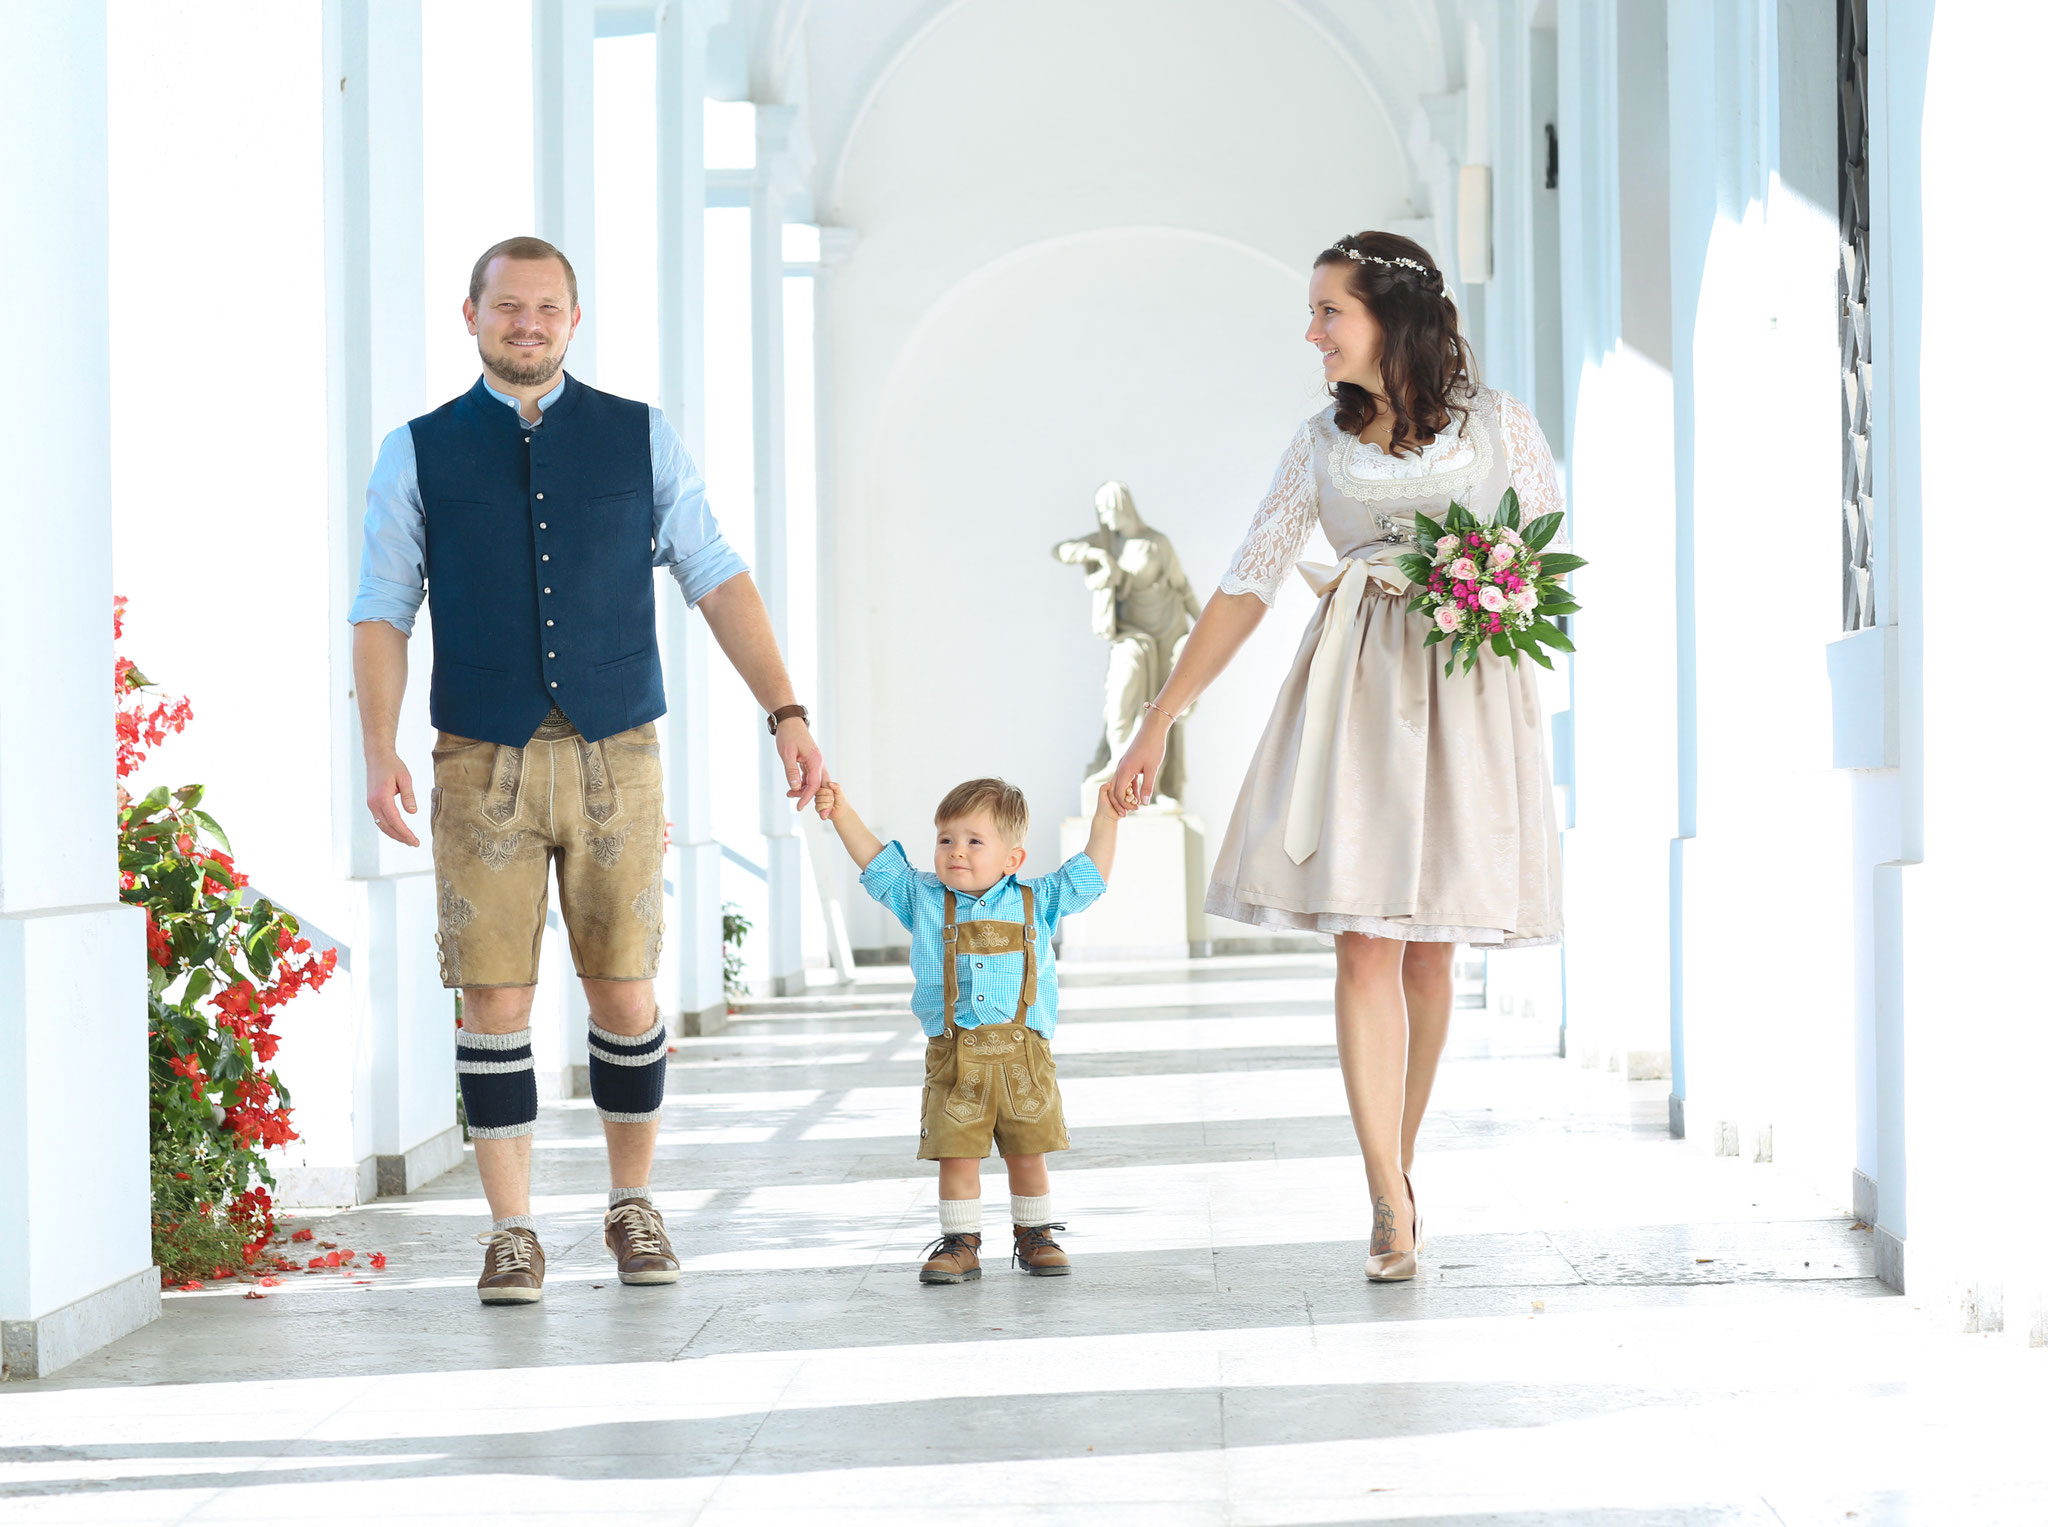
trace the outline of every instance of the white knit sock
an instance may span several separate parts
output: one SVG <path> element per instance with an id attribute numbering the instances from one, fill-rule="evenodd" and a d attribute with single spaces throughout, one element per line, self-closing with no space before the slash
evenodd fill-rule
<path id="1" fill-rule="evenodd" d="M 640 1187 L 610 1188 L 609 1194 L 608 1208 L 615 1207 L 621 1202 L 628 1199 L 639 1199 L 651 1203 L 651 1188 L 647 1186 Z"/>
<path id="2" fill-rule="evenodd" d="M 1029 1197 L 1011 1194 L 1011 1214 L 1013 1225 L 1028 1228 L 1047 1225 L 1053 1221 L 1052 1196 L 1049 1191 L 1045 1194 Z"/>
<path id="3" fill-rule="evenodd" d="M 982 1227 L 981 1200 L 977 1199 L 939 1200 L 939 1215 L 942 1234 L 980 1233 Z"/>
<path id="4" fill-rule="evenodd" d="M 531 1231 L 536 1229 L 532 1215 L 520 1215 L 494 1219 L 492 1229 L 499 1232 L 506 1231 L 516 1228 L 522 1228 Z"/>

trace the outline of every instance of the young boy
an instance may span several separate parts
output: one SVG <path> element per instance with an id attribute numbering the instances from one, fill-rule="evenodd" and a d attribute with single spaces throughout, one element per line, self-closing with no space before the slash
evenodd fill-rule
<path id="1" fill-rule="evenodd" d="M 817 808 L 862 870 L 861 885 L 910 931 L 914 1010 L 928 1037 L 918 1159 L 940 1162 L 940 1234 L 920 1272 L 920 1282 L 956 1284 L 980 1279 L 980 1164 L 994 1140 L 1009 1171 L 1014 1262 L 1035 1277 L 1068 1275 L 1070 1261 L 1049 1233 L 1067 1228 L 1053 1219 L 1045 1153 L 1069 1145 L 1049 1046 L 1059 1003 L 1051 940 L 1062 916 L 1081 911 L 1105 892 L 1119 821 L 1102 787 L 1086 848 L 1047 877 L 1019 881 L 1030 812 L 1021 791 L 999 779 L 982 778 L 956 786 L 939 804 L 933 873 L 914 871 L 900 843 L 881 844 L 848 802 L 843 786 L 827 782 L 817 793 Z"/>

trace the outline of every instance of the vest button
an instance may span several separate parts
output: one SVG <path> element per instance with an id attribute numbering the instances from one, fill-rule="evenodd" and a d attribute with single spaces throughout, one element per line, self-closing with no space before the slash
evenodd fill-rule
<path id="1" fill-rule="evenodd" d="M 530 434 L 523 437 L 525 443 L 531 443 L 531 438 Z"/>
<path id="2" fill-rule="evenodd" d="M 552 590 L 550 589 L 552 588 L 544 587 L 543 592 L 544 595 L 551 594 Z"/>
<path id="3" fill-rule="evenodd" d="M 546 522 L 540 522 L 538 528 L 543 531 L 548 528 Z"/>
<path id="4" fill-rule="evenodd" d="M 549 687 L 552 689 L 560 687 L 555 681 L 550 681 Z"/>
<path id="5" fill-rule="evenodd" d="M 550 628 L 554 626 L 555 622 L 551 619 L 546 621 L 546 625 Z"/>
<path id="6" fill-rule="evenodd" d="M 554 659 L 556 656 L 555 652 L 551 651 L 547 655 L 550 660 Z"/>
<path id="7" fill-rule="evenodd" d="M 535 496 L 536 500 L 544 500 L 544 493 L 536 492 Z"/>
<path id="8" fill-rule="evenodd" d="M 543 554 L 542 559 L 545 562 L 550 560 L 550 558 L 547 554 Z"/>

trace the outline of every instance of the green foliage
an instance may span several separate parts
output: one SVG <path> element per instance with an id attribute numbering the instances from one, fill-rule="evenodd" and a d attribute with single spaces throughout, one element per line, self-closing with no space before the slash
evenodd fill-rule
<path id="1" fill-rule="evenodd" d="M 726 998 L 729 1004 L 736 1003 L 747 995 L 742 946 L 752 926 L 736 903 L 728 902 L 723 905 L 722 928 L 723 977 Z"/>

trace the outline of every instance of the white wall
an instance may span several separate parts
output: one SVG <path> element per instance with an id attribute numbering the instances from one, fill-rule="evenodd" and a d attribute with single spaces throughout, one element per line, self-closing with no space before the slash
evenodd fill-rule
<path id="1" fill-rule="evenodd" d="M 1107 8 L 1068 0 L 1022 8 L 978 0 L 947 11 L 899 60 L 851 131 L 842 166 L 827 179 L 822 220 L 852 227 L 860 239 L 828 302 L 838 549 L 837 741 L 833 764 L 877 829 L 923 855 L 932 808 L 944 789 L 975 772 L 998 772 L 1023 785 L 1033 803 L 1032 865 L 1049 870 L 1094 742 L 1106 649 L 1089 632 L 1080 577 L 1051 559 L 1053 541 L 1090 530 L 1093 488 L 1109 476 L 1129 480 L 1143 512 L 1174 538 L 1201 596 L 1214 588 L 1298 420 L 1321 405 L 1312 353 L 1301 341 L 1308 261 L 1338 233 L 1413 215 L 1399 142 L 1363 75 L 1287 4 L 1146 0 Z M 1216 840 L 1310 605 L 1294 590 L 1189 725 L 1191 803 Z M 850 901 L 857 946 L 900 943 L 865 897 Z"/>

